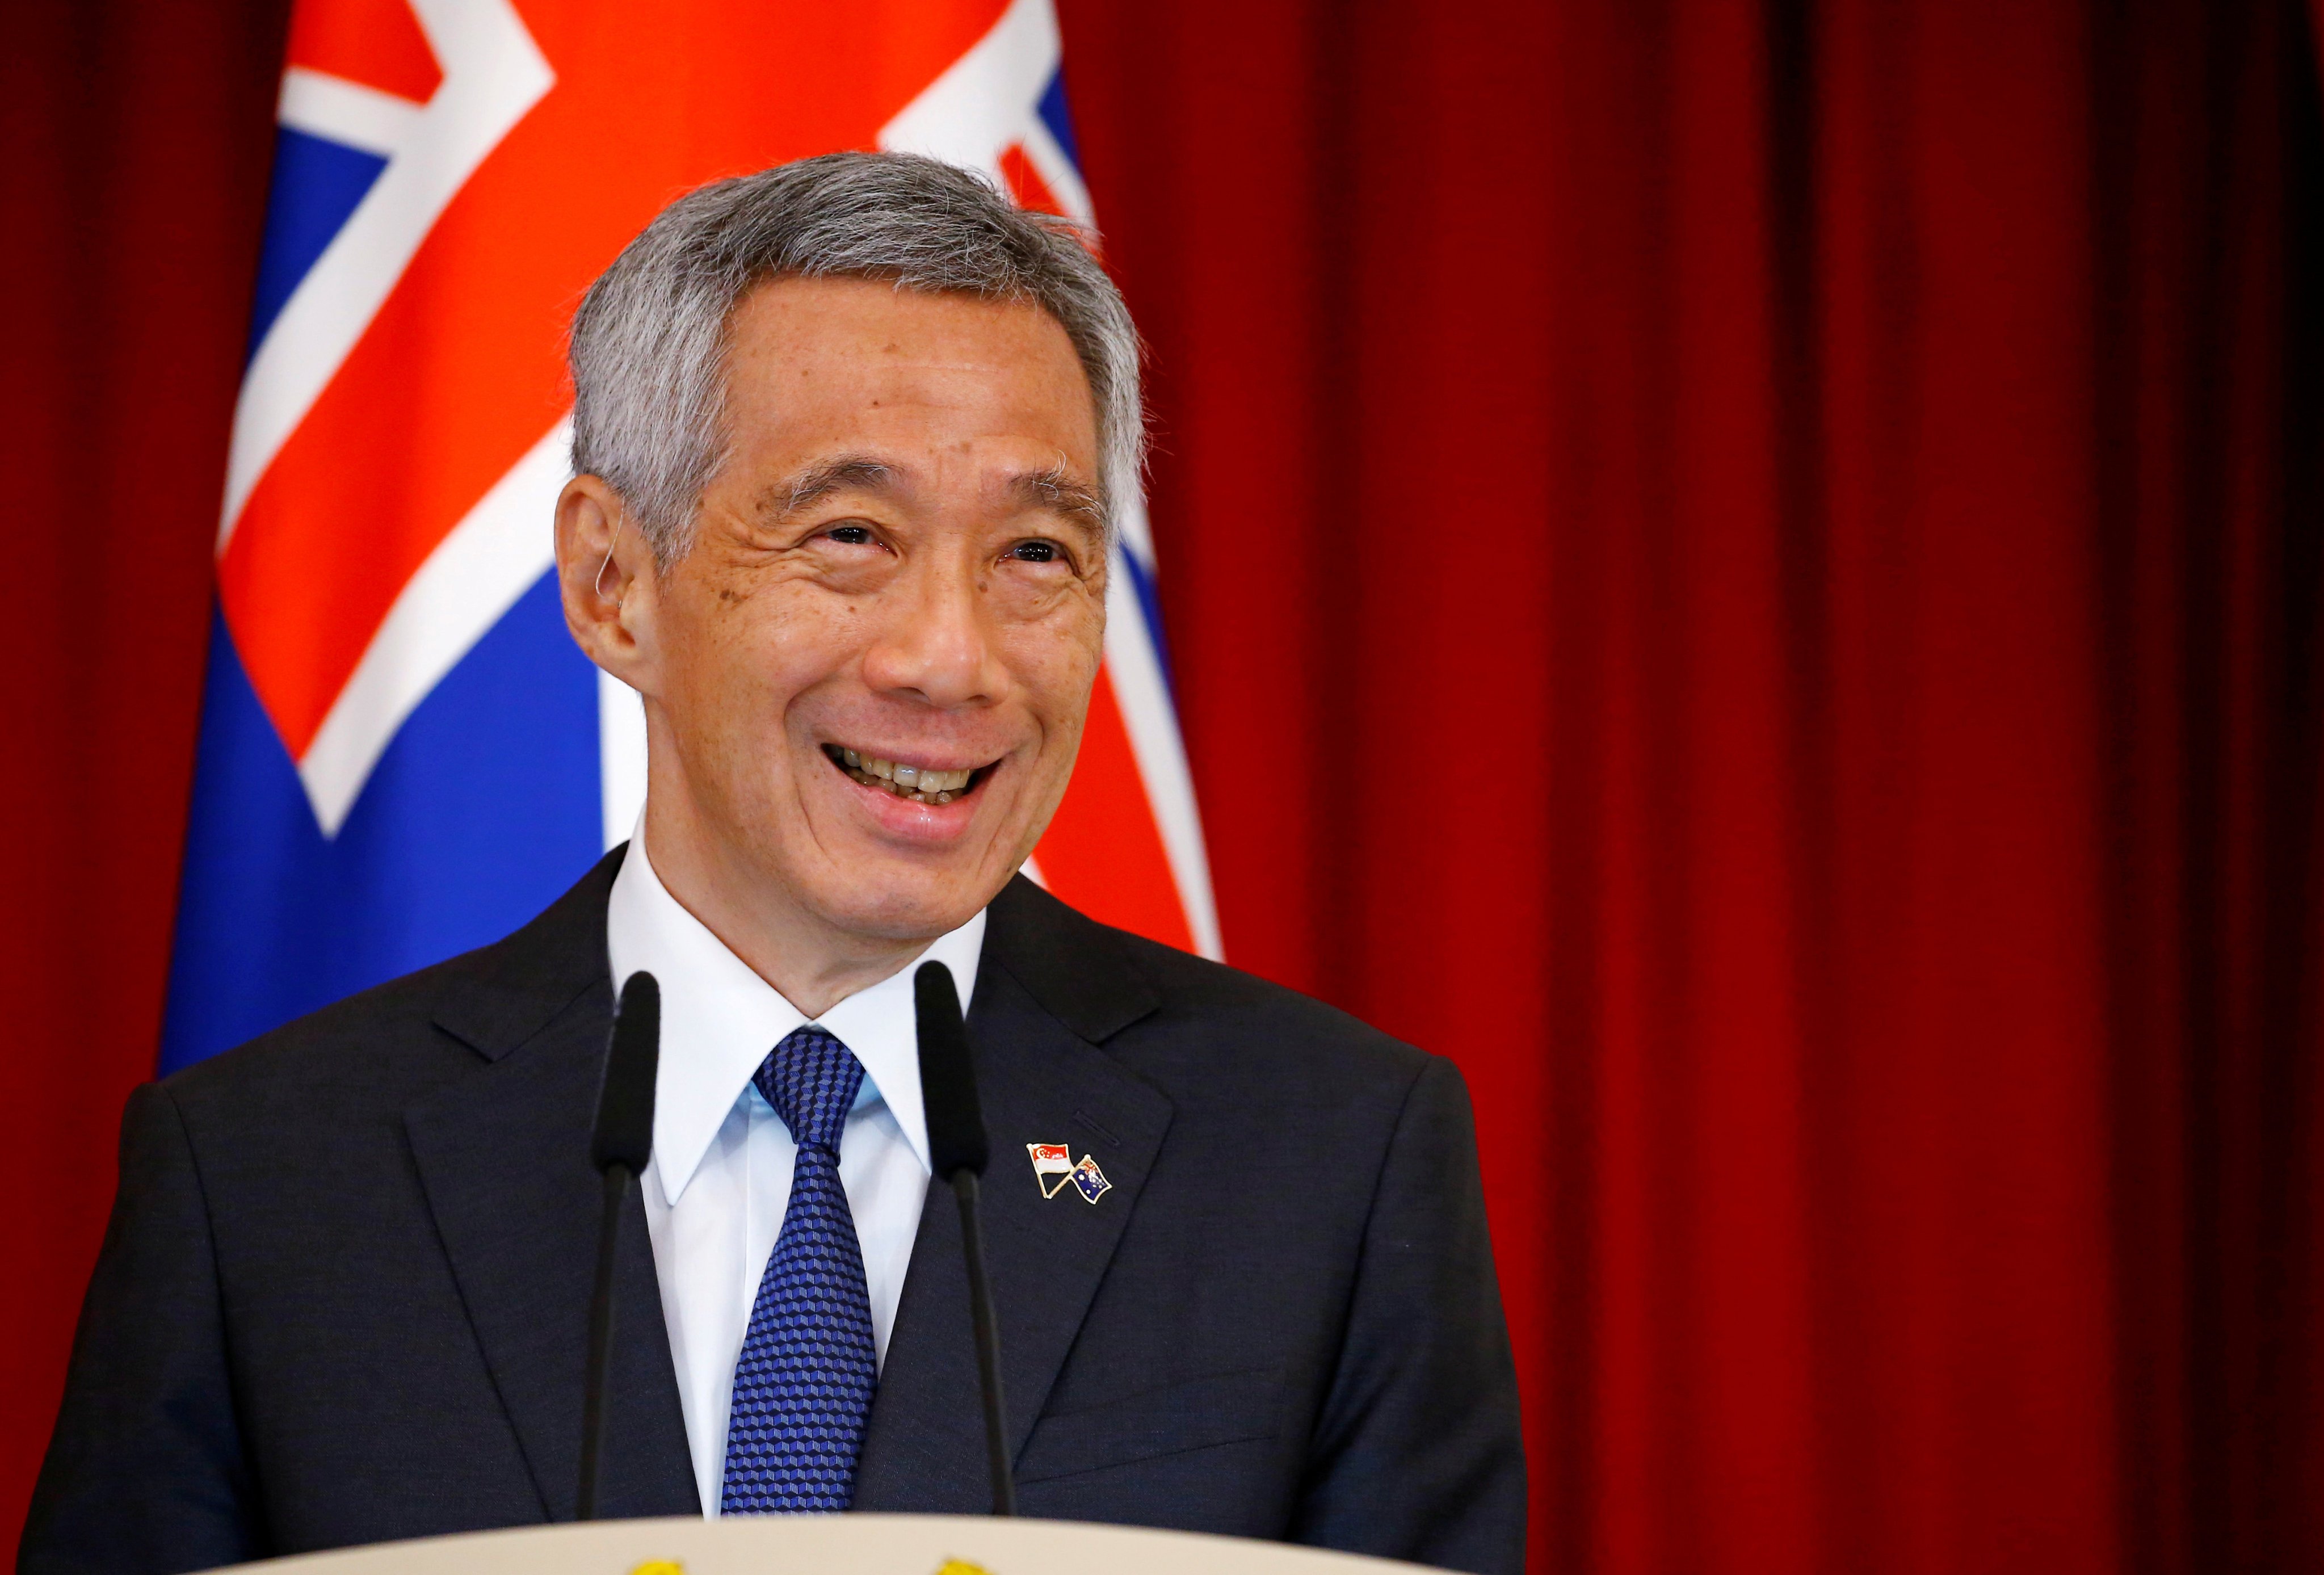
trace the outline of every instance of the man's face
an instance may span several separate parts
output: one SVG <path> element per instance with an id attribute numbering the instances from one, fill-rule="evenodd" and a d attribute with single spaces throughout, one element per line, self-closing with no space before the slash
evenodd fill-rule
<path id="1" fill-rule="evenodd" d="M 787 281 L 760 287 L 733 317 L 726 414 L 732 456 L 703 497 L 694 546 L 659 579 L 646 672 L 656 755 L 650 798 L 680 797 L 700 839 L 838 931 L 892 941 L 932 936 L 962 924 L 997 892 L 1031 851 L 1066 786 L 1102 650 L 1106 572 L 1093 397 L 1064 328 L 1037 308 L 907 292 L 871 281 Z"/>

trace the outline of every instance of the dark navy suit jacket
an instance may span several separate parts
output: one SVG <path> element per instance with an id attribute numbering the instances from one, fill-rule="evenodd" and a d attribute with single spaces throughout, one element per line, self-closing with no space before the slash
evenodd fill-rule
<path id="1" fill-rule="evenodd" d="M 994 1159 L 982 1202 L 1022 1513 L 1297 1541 L 1488 1572 L 1522 1568 L 1525 1487 L 1511 1360 L 1486 1233 L 1468 1100 L 1455 1069 L 1297 994 L 1093 923 L 1019 879 L 992 904 L 969 1024 Z M 19 1552 L 22 1571 L 171 1572 L 327 1547 L 568 1518 L 575 1513 L 586 1315 L 600 1192 L 586 1150 L 611 1014 L 604 914 L 618 851 L 537 920 L 497 944 L 370 991 L 134 1093 L 124 1119 L 120 1193 L 82 1315 L 64 1402 Z M 931 1188 L 862 1449 L 856 1508 L 979 1513 L 988 1494 L 957 1217 L 943 1188 Z M 604 1513 L 624 1516 L 699 1512 L 643 1216 L 634 1201 L 622 1240 Z M 1095 1155 L 1113 1189 L 1091 1206 L 1070 1188 L 1045 1201 L 1022 1146 L 1038 1140 Z"/>

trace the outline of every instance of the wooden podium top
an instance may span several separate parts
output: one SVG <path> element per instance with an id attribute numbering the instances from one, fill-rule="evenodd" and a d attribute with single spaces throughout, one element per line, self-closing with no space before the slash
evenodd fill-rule
<path id="1" fill-rule="evenodd" d="M 1419 1566 L 1263 1542 L 1071 1522 L 960 1516 L 850 1514 L 843 1515 L 620 1520 L 477 1533 L 271 1561 L 241 1568 L 291 1575 L 1361 1575 L 1414 1570 Z"/>

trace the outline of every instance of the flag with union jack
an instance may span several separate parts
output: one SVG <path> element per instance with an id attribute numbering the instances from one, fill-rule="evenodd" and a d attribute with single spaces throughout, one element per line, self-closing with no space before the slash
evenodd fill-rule
<path id="1" fill-rule="evenodd" d="M 637 696 L 586 663 L 565 632 L 551 568 L 551 505 L 569 471 L 564 329 L 587 283 L 670 198 L 704 181 L 839 148 L 924 152 L 986 172 L 1026 206 L 1091 219 L 1066 102 L 1054 0 L 296 0 L 281 98 L 270 201 L 217 547 L 218 592 L 161 1057 L 164 1071 L 199 1059 L 347 993 L 500 936 L 542 907 L 632 826 L 644 794 L 644 725 Z M 1132 510 L 1115 553 L 1103 665 L 1073 784 L 1028 871 L 1093 916 L 1212 956 L 1220 949 L 1199 824 L 1168 689 L 1146 520 Z"/>

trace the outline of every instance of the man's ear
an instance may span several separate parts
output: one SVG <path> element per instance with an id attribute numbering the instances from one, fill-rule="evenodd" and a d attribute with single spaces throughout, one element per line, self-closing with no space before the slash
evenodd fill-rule
<path id="1" fill-rule="evenodd" d="M 659 584 L 650 544 L 627 514 L 618 495 L 598 476 L 585 474 L 568 482 L 558 498 L 555 519 L 555 548 L 562 604 L 568 628 L 589 659 L 642 695 L 658 694 L 658 649 L 654 637 Z"/>

